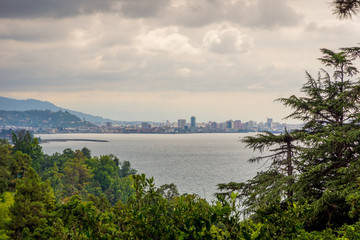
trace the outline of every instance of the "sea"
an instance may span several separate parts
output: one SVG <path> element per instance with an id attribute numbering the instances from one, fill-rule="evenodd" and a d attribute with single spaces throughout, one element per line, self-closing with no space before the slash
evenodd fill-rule
<path id="1" fill-rule="evenodd" d="M 68 147 L 74 150 L 86 147 L 90 149 L 92 156 L 99 156 L 109 154 L 113 154 L 118 157 L 121 161 L 130 161 L 132 168 L 134 168 L 140 173 L 144 173 L 148 177 L 153 177 L 157 187 L 158 185 L 174 183 L 177 187 L 180 194 L 197 194 L 201 197 L 206 199 L 210 202 L 215 200 L 214 193 L 218 192 L 217 188 L 217 184 L 221 183 L 238 182 L 243 182 L 252 178 L 260 171 L 267 167 L 262 163 L 251 163 L 247 161 L 252 157 L 261 154 L 245 147 L 245 144 L 240 141 L 244 136 L 253 136 L 257 133 L 205 133 L 198 134 L 193 134 L 43 134 L 35 135 L 43 140 L 50 139 L 75 139 L 106 140 L 106 142 L 73 141 L 41 143 L 44 153 L 51 155 L 57 152 L 61 152 Z"/>

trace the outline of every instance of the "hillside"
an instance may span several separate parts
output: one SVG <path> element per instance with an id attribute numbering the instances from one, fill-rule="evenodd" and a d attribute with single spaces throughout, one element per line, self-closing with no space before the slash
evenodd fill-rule
<path id="1" fill-rule="evenodd" d="M 80 118 L 81 119 L 95 123 L 103 123 L 108 122 L 113 120 L 103 118 L 99 116 L 96 116 L 80 112 L 62 108 L 55 105 L 54 104 L 47 101 L 42 101 L 34 99 L 20 100 L 3 97 L 0 96 L 0 110 L 11 111 L 18 111 L 41 110 L 49 110 L 53 112 L 62 111 L 66 111 Z"/>
<path id="2" fill-rule="evenodd" d="M 91 127 L 96 126 L 91 123 L 85 122 L 78 117 L 66 111 L 61 111 L 53 112 L 49 110 L 41 110 L 19 111 L 8 111 L 0 110 L 0 126 L 7 126 L 26 127 L 57 128 L 85 127 Z"/>

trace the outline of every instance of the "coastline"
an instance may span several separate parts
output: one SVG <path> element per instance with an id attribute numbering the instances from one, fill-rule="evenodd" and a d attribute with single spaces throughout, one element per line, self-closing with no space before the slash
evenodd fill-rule
<path id="1" fill-rule="evenodd" d="M 78 141 L 95 142 L 108 142 L 107 140 L 103 140 L 89 139 L 41 139 L 40 144 L 42 143 L 55 142 L 61 142 L 74 141 Z"/>

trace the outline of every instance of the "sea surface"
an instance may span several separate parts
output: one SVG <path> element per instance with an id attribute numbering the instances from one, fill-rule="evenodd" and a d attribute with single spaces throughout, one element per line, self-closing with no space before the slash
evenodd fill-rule
<path id="1" fill-rule="evenodd" d="M 126 160 L 130 162 L 132 167 L 136 169 L 139 173 L 144 173 L 149 177 L 153 177 L 157 186 L 173 183 L 176 184 L 180 193 L 194 193 L 211 201 L 215 199 L 213 195 L 217 190 L 217 184 L 222 183 L 245 181 L 255 176 L 257 172 L 265 168 L 262 163 L 249 163 L 247 160 L 258 153 L 245 148 L 245 144 L 238 141 L 245 136 L 254 135 L 256 133 L 209 133 L 207 134 L 47 134 L 35 135 L 44 139 L 87 139 L 106 140 L 109 142 L 89 142 L 83 141 L 49 142 L 41 144 L 44 152 L 51 155 L 56 152 L 62 152 L 65 148 L 79 149 L 86 147 L 90 149 L 93 156 L 97 156 L 109 154 L 114 154 L 122 161 Z"/>

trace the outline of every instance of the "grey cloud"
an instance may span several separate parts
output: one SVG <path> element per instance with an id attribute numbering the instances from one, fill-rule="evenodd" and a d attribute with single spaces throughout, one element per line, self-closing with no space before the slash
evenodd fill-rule
<path id="1" fill-rule="evenodd" d="M 352 31 L 351 27 L 348 28 L 343 25 L 337 24 L 339 25 L 326 26 L 317 24 L 316 22 L 311 22 L 307 24 L 305 28 L 305 31 L 309 33 L 323 35 L 333 35 L 337 36 L 342 35 L 348 35 L 352 33 Z"/>
<path id="2" fill-rule="evenodd" d="M 11 39 L 19 41 L 43 42 L 57 39 L 61 39 L 66 37 L 68 26 L 68 24 L 62 22 L 56 21 L 29 21 L 24 19 L 20 20 L 16 19 L 17 20 L 2 19 L 0 23 L 0 39 Z"/>
<path id="3" fill-rule="evenodd" d="M 110 11 L 114 0 L 30 0 L 0 0 L 0 18 L 40 18 L 45 17 L 56 18 L 72 16 L 97 12 L 102 11 Z"/>
<path id="4" fill-rule="evenodd" d="M 139 18 L 155 16 L 160 11 L 165 8 L 170 1 L 166 0 L 90 0 L 17 0 L 0 0 L 0 18 L 41 18 L 45 17 L 50 18 L 56 18 L 69 17 L 86 14 L 89 14 L 97 12 L 103 12 L 118 11 L 122 12 L 124 16 L 132 18 Z"/>
<path id="5" fill-rule="evenodd" d="M 293 9 L 283 0 L 257 0 L 253 1 L 243 0 L 239 0 L 235 2 L 228 0 L 221 1 L 219 0 L 204 0 L 194 1 L 188 0 L 185 4 L 175 7 L 169 9 L 166 21 L 171 22 L 189 27 L 199 27 L 219 21 L 228 21 L 249 27 L 274 28 L 285 26 L 293 26 L 299 24 L 303 17 L 304 16 Z"/>
<path id="6" fill-rule="evenodd" d="M 228 0 L 189 0 L 185 1 L 179 5 L 170 5 L 171 1 L 167 0 L 30 0 L 0 0 L 0 18 L 58 18 L 89 14 L 97 12 L 117 12 L 122 13 L 122 16 L 129 18 L 142 18 L 161 17 L 164 24 L 169 24 L 182 25 L 190 27 L 198 27 L 210 24 L 219 21 L 230 21 L 241 25 L 253 27 L 274 28 L 282 26 L 292 26 L 297 24 L 302 20 L 302 15 L 297 12 L 288 5 L 285 0 L 253 0 L 255 1 L 243 0 L 234 1 Z"/>
<path id="7" fill-rule="evenodd" d="M 161 91 L 167 90 L 190 91 L 239 91 L 247 88 L 251 85 L 264 86 L 262 90 L 277 89 L 281 88 L 271 79 L 289 79 L 289 83 L 294 80 L 289 75 L 283 76 L 284 72 L 277 69 L 273 69 L 266 70 L 266 74 L 262 75 L 261 71 L 257 71 L 257 67 L 247 63 L 247 59 L 239 62 L 235 56 L 233 60 L 236 67 L 227 66 L 216 56 L 210 57 L 203 63 L 184 64 L 175 61 L 171 61 L 167 58 L 146 56 L 134 56 L 129 59 L 127 54 L 123 53 L 121 61 L 117 63 L 118 69 L 124 60 L 135 62 L 134 66 L 122 72 L 114 71 L 105 71 L 95 67 L 81 68 L 81 64 L 77 65 L 72 62 L 68 63 L 70 58 L 66 54 L 63 56 L 49 57 L 45 54 L 32 58 L 28 55 L 22 57 L 15 66 L 6 66 L 0 67 L 0 84 L 2 87 L 2 91 L 71 91 L 90 90 L 94 89 L 108 91 L 106 90 L 129 91 L 152 91 L 155 89 Z M 176 76 L 172 73 L 180 68 L 186 68 L 191 66 L 191 71 L 195 73 L 202 73 L 203 75 L 192 74 Z M 143 67 L 139 67 L 138 59 L 145 60 L 149 63 Z M 19 71 L 20 60 L 21 62 L 21 71 Z M 73 56 L 73 58 L 81 58 L 79 57 Z"/>
<path id="8" fill-rule="evenodd" d="M 122 13 L 127 17 L 134 18 L 138 18 L 151 17 L 155 16 L 164 9 L 165 9 L 170 2 L 169 0 L 121 0 L 120 3 Z"/>
<path id="9" fill-rule="evenodd" d="M 295 11 L 290 7 L 282 0 L 271 0 L 273 1 L 265 0 L 259 0 L 257 6 L 256 13 L 252 13 L 251 11 L 247 12 L 249 16 L 252 14 L 257 14 L 257 18 L 252 22 L 248 23 L 256 26 L 260 26 L 264 27 L 271 28 L 282 26 L 293 26 L 299 24 L 303 16 Z"/>
<path id="10" fill-rule="evenodd" d="M 178 6 L 170 8 L 167 12 L 167 16 L 165 20 L 167 22 L 171 22 L 174 24 L 178 24 L 183 25 L 189 27 L 200 27 L 215 22 L 224 18 L 223 14 L 223 10 L 224 6 L 223 3 L 219 3 L 215 1 L 202 0 L 194 1 L 188 0 L 185 4 Z"/>

